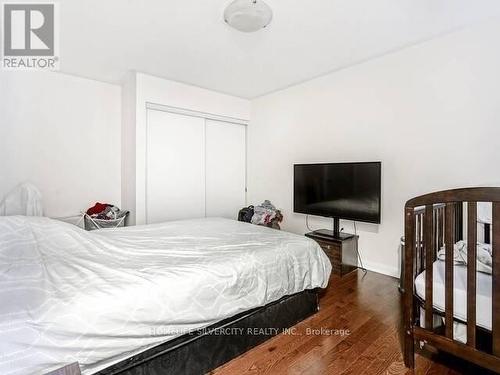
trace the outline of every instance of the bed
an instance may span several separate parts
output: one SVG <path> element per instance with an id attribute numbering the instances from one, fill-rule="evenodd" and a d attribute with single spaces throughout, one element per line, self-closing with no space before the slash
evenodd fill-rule
<path id="1" fill-rule="evenodd" d="M 83 374 L 116 373 L 131 369 L 124 365 L 132 360 L 142 364 L 150 357 L 157 357 L 170 342 L 179 343 L 179 339 L 198 336 L 201 329 L 227 322 L 235 317 L 248 319 L 258 309 L 265 309 L 267 314 L 283 306 L 290 308 L 290 304 L 280 304 L 284 299 L 294 301 L 298 307 L 309 298 L 303 293 L 327 286 L 331 268 L 329 260 L 318 245 L 305 237 L 226 219 L 199 219 L 92 232 L 86 232 L 72 225 L 45 218 L 15 216 L 0 218 L 0 369 L 1 374 L 17 374 L 44 373 L 77 361 Z"/>
<path id="2" fill-rule="evenodd" d="M 466 188 L 431 193 L 409 200 L 405 207 L 405 239 L 403 334 L 404 360 L 407 367 L 414 368 L 415 343 L 424 348 L 429 347 L 448 352 L 496 372 L 500 372 L 500 252 L 500 188 Z M 489 209 L 489 214 L 485 214 L 485 204 Z"/>

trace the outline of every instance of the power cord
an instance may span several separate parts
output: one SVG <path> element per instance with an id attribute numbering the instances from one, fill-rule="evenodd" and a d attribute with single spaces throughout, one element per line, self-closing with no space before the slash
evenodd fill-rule
<path id="1" fill-rule="evenodd" d="M 306 214 L 306 220 L 305 218 L 306 222 L 306 226 L 307 228 L 310 232 L 314 232 L 314 229 L 310 228 L 308 219 L 309 215 Z"/>
<path id="2" fill-rule="evenodd" d="M 305 220 L 306 226 L 308 230 L 312 232 L 312 230 L 309 226 L 308 217 L 308 215 L 306 215 Z"/>
<path id="3" fill-rule="evenodd" d="M 358 241 L 356 241 L 356 251 L 361 267 L 360 267 L 362 271 L 363 271 L 365 275 L 367 274 L 367 270 L 366 269 L 363 265 L 362 258 L 359 249 Z M 357 226 L 356 221 L 353 221 L 354 229 L 354 233 L 357 238 Z"/>

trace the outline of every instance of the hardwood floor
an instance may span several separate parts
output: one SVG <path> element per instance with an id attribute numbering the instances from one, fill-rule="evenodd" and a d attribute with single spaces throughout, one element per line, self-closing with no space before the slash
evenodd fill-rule
<path id="1" fill-rule="evenodd" d="M 355 271 L 342 278 L 332 276 L 329 285 L 320 298 L 320 312 L 295 326 L 295 334 L 281 334 L 213 371 L 213 375 L 258 374 L 411 374 L 478 374 L 481 370 L 455 358 L 439 356 L 429 357 L 417 354 L 415 371 L 410 371 L 404 366 L 399 343 L 399 329 L 401 313 L 400 300 L 396 279 L 369 271 L 365 276 L 362 271 Z"/>

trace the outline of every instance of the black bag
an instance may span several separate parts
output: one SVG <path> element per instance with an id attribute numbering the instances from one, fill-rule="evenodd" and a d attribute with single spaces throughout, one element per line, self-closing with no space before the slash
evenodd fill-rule
<path id="1" fill-rule="evenodd" d="M 239 211 L 238 216 L 238 221 L 246 222 L 250 223 L 252 218 L 254 214 L 254 206 L 250 205 L 250 206 L 243 208 Z"/>

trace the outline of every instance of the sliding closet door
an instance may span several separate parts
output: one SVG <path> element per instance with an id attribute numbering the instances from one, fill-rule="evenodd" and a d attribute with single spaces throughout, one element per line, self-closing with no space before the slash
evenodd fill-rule
<path id="1" fill-rule="evenodd" d="M 210 120 L 206 120 L 206 215 L 209 217 L 217 216 L 236 219 L 238 212 L 246 203 L 246 131 L 245 126 L 231 123 Z"/>
<path id="2" fill-rule="evenodd" d="M 147 135 L 147 184 L 146 188 L 147 222 L 152 223 L 179 219 L 205 217 L 205 119 L 153 110 L 148 110 Z"/>

